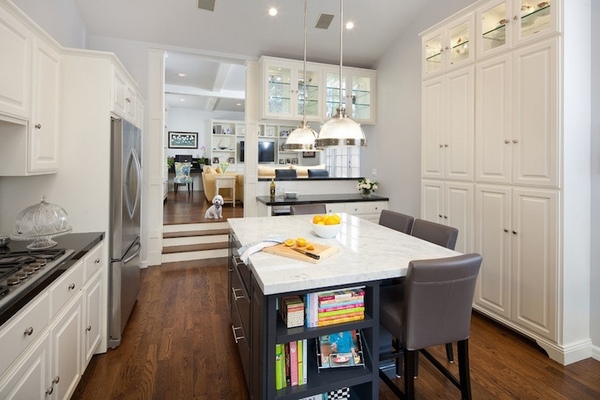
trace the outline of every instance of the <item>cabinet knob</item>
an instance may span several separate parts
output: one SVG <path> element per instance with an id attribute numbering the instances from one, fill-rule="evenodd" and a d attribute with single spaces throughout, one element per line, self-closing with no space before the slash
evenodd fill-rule
<path id="1" fill-rule="evenodd" d="M 125 101 L 128 103 L 131 103 L 131 99 L 127 97 L 126 99 L 125 97 Z"/>
<path id="2" fill-rule="evenodd" d="M 53 386 L 49 387 L 46 391 L 46 395 L 48 395 L 48 396 L 52 394 L 53 392 Z"/>
<path id="3" fill-rule="evenodd" d="M 444 147 L 446 147 L 446 148 L 450 146 L 447 144 L 445 144 Z"/>
<path id="4" fill-rule="evenodd" d="M 518 140 L 517 139 L 513 139 L 512 141 L 514 144 L 518 143 Z"/>
<path id="5" fill-rule="evenodd" d="M 445 146 L 442 144 L 440 144 L 439 147 L 442 148 Z"/>
<path id="6" fill-rule="evenodd" d="M 515 235 L 517 235 L 517 232 L 513 230 L 512 233 Z"/>
<path id="7" fill-rule="evenodd" d="M 34 126 L 36 130 L 37 129 L 41 129 L 41 124 L 37 123 L 39 124 L 37 124 Z"/>
<path id="8" fill-rule="evenodd" d="M 504 232 L 507 233 L 510 231 L 508 229 L 504 229 Z"/>
<path id="9" fill-rule="evenodd" d="M 68 287 L 69 290 L 73 290 L 75 287 L 75 283 L 71 283 Z"/>
<path id="10" fill-rule="evenodd" d="M 89 331 L 87 332 L 91 331 L 92 327 L 88 325 L 86 329 L 86 331 Z"/>
<path id="11" fill-rule="evenodd" d="M 518 20 L 518 16 L 516 15 L 515 15 L 513 16 L 513 20 L 516 20 L 514 21 Z M 507 22 L 508 24 L 508 21 Z"/>
<path id="12" fill-rule="evenodd" d="M 448 216 L 446 215 L 444 215 L 444 219 L 448 219 Z"/>
<path id="13" fill-rule="evenodd" d="M 60 380 L 60 378 L 58 375 L 54 378 L 53 383 L 58 384 Z"/>
<path id="14" fill-rule="evenodd" d="M 505 140 L 504 141 L 505 144 L 509 144 L 510 142 L 511 141 L 507 139 Z"/>
<path id="15" fill-rule="evenodd" d="M 439 218 L 443 218 L 443 215 L 439 214 L 438 216 Z"/>
<path id="16" fill-rule="evenodd" d="M 24 335 L 29 336 L 31 336 L 32 335 L 34 331 L 33 327 L 29 327 L 25 329 L 24 334 Z"/>
<path id="17" fill-rule="evenodd" d="M 100 262 L 100 258 L 98 258 L 94 260 L 95 265 L 96 264 L 99 264 Z"/>

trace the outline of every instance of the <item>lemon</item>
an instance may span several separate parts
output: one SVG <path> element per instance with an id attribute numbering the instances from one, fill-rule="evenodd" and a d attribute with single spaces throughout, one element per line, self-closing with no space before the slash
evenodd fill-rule
<path id="1" fill-rule="evenodd" d="M 293 239 L 287 239 L 284 243 L 286 246 L 290 247 L 294 246 L 295 242 Z"/>
<path id="2" fill-rule="evenodd" d="M 339 223 L 331 216 L 327 216 L 324 221 L 325 225 L 335 225 Z"/>
<path id="3" fill-rule="evenodd" d="M 332 214 L 332 217 L 336 223 L 337 224 L 339 224 L 341 222 L 341 218 L 338 214 L 334 214 L 333 216 Z"/>
<path id="4" fill-rule="evenodd" d="M 306 249 L 309 250 L 314 250 L 314 245 L 312 243 L 308 243 L 306 246 Z"/>
<path id="5" fill-rule="evenodd" d="M 315 215 L 312 220 L 312 221 L 314 224 L 318 224 L 318 223 L 323 221 L 323 216 L 321 215 Z"/>
<path id="6" fill-rule="evenodd" d="M 300 237 L 296 239 L 296 245 L 299 247 L 305 247 L 307 244 L 308 243 L 306 239 L 302 237 Z"/>

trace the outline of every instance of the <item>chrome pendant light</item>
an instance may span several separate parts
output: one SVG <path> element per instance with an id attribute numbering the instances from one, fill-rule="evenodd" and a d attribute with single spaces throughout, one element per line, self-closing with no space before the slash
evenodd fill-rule
<path id="1" fill-rule="evenodd" d="M 306 59 L 307 37 L 307 0 L 305 0 L 304 11 L 304 41 L 303 88 L 303 119 L 301 125 L 291 132 L 284 146 L 284 150 L 293 151 L 315 151 L 315 141 L 317 134 L 308 124 L 306 120 L 307 97 L 306 84 L 307 79 L 306 72 Z"/>
<path id="2" fill-rule="evenodd" d="M 344 27 L 343 12 L 343 0 L 340 0 L 340 55 L 339 78 L 339 106 L 335 115 L 328 121 L 322 127 L 315 142 L 316 149 L 323 149 L 327 147 L 347 147 L 356 146 L 363 147 L 367 145 L 363 130 L 360 125 L 346 115 L 346 111 L 342 101 L 342 82 L 343 76 L 342 72 L 343 64 L 343 31 Z"/>

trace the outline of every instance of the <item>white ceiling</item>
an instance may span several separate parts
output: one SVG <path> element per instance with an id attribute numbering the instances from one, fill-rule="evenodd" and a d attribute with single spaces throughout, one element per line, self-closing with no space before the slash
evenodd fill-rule
<path id="1" fill-rule="evenodd" d="M 90 35 L 111 37 L 162 45 L 168 50 L 166 83 L 170 107 L 191 107 L 207 110 L 239 110 L 238 102 L 243 99 L 244 84 L 242 63 L 246 60 L 254 60 L 262 55 L 302 59 L 304 42 L 304 0 L 216 0 L 215 11 L 198 10 L 198 0 L 75 0 Z M 344 65 L 372 68 L 378 59 L 398 36 L 405 25 L 435 0 L 344 0 L 344 21 L 354 21 L 354 30 L 344 32 Z M 339 0 L 308 0 L 307 57 L 309 61 L 339 64 Z M 322 12 L 336 15 L 327 30 L 313 28 Z M 270 17 L 266 11 L 273 6 L 278 8 L 278 16 Z M 177 77 L 178 72 L 188 73 L 186 78 Z M 180 102 L 181 97 L 187 98 L 184 103 Z"/>

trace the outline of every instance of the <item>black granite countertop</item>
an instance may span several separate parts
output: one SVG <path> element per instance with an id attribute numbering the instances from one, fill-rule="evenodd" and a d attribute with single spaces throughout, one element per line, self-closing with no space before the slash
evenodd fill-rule
<path id="1" fill-rule="evenodd" d="M 257 196 L 257 201 L 268 206 L 283 206 L 301 204 L 324 203 L 340 203 L 361 202 L 384 201 L 389 201 L 390 198 L 376 195 L 372 195 L 368 198 L 364 198 L 360 193 L 353 193 L 349 194 L 330 194 L 308 195 L 298 195 L 297 199 L 292 199 L 281 197 L 277 197 L 273 200 L 268 196 Z"/>
<path id="2" fill-rule="evenodd" d="M 71 249 L 75 251 L 61 263 L 51 272 L 45 275 L 44 279 L 29 287 L 27 291 L 20 294 L 19 299 L 11 299 L 10 304 L 2 304 L 0 301 L 0 325 L 4 324 L 9 319 L 53 282 L 61 275 L 82 258 L 99 243 L 103 240 L 105 236 L 103 232 L 93 232 L 89 233 L 73 233 L 52 238 L 59 244 L 52 248 L 59 249 Z M 0 252 L 19 251 L 28 251 L 27 247 L 32 241 L 17 241 L 13 240 L 7 247 L 0 248 Z"/>

